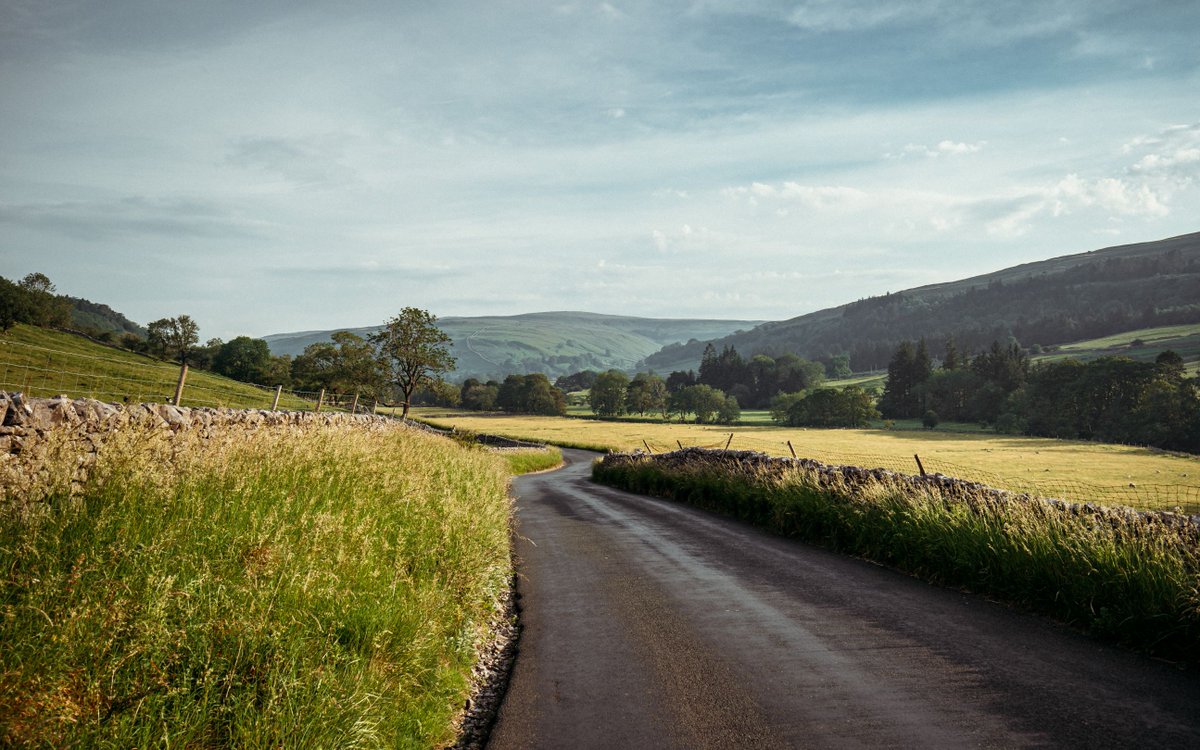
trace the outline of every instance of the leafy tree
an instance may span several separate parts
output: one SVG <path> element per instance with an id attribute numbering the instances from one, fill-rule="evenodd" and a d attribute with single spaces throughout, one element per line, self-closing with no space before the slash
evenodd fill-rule
<path id="1" fill-rule="evenodd" d="M 931 410 L 926 410 L 922 417 L 922 423 L 925 428 L 930 430 L 935 429 L 939 422 L 939 418 L 937 412 Z"/>
<path id="2" fill-rule="evenodd" d="M 869 425 L 870 421 L 880 416 L 874 405 L 874 400 L 868 392 L 857 386 L 849 386 L 840 389 L 828 388 L 818 388 L 792 403 L 788 413 L 788 424 L 795 426 L 838 427 L 864 427 Z"/>
<path id="3" fill-rule="evenodd" d="M 740 419 L 741 411 L 737 398 L 731 395 L 728 395 L 719 409 L 715 420 L 720 424 L 733 425 Z"/>
<path id="4" fill-rule="evenodd" d="M 505 411 L 516 413 L 523 413 L 545 415 L 565 415 L 565 399 L 562 391 L 552 385 L 543 373 L 534 373 L 525 375 L 510 374 L 499 387 L 495 400 L 496 406 Z"/>
<path id="5" fill-rule="evenodd" d="M 402 397 L 404 418 L 408 415 L 413 394 L 421 385 L 431 383 L 442 373 L 448 372 L 454 368 L 455 360 L 448 350 L 452 340 L 436 324 L 437 318 L 426 311 L 415 307 L 405 307 L 399 315 L 386 322 L 383 329 L 368 338 L 378 351 L 378 361 L 386 383 L 394 387 Z"/>
<path id="6" fill-rule="evenodd" d="M 182 314 L 174 318 L 164 318 L 151 322 L 147 327 L 147 344 L 150 351 L 159 356 L 178 360 L 182 364 L 187 364 L 199 341 L 198 326 L 190 316 Z"/>
<path id="7" fill-rule="evenodd" d="M 589 393 L 589 404 L 596 415 L 607 417 L 618 416 L 626 412 L 626 394 L 630 381 L 626 373 L 613 369 L 598 376 Z"/>
<path id="8" fill-rule="evenodd" d="M 627 388 L 626 403 L 629 411 L 644 415 L 648 412 L 654 413 L 663 411 L 666 405 L 668 393 L 665 381 L 659 376 L 653 374 L 637 373 Z"/>
<path id="9" fill-rule="evenodd" d="M 19 322 L 27 322 L 29 315 L 26 294 L 20 286 L 0 276 L 0 330 L 7 331 Z"/>
<path id="10" fill-rule="evenodd" d="M 268 344 L 263 340 L 242 335 L 228 342 L 221 344 L 213 361 L 213 368 L 216 372 L 240 381 L 257 383 L 265 380 L 271 361 L 271 356 Z"/>
<path id="11" fill-rule="evenodd" d="M 726 395 L 722 391 L 705 384 L 697 384 L 684 389 L 673 395 L 671 411 L 680 415 L 680 422 L 684 420 L 686 414 L 691 413 L 696 414 L 696 423 L 710 423 L 725 405 Z"/>
<path id="12" fill-rule="evenodd" d="M 697 384 L 698 381 L 694 372 L 690 371 L 672 371 L 666 380 L 666 384 L 669 394 L 674 394 L 689 386 Z"/>
<path id="13" fill-rule="evenodd" d="M 555 382 L 554 386 L 565 392 L 580 391 L 590 389 L 598 376 L 597 372 L 593 370 L 585 370 L 568 375 L 559 377 Z"/>
<path id="14" fill-rule="evenodd" d="M 476 411 L 490 411 L 497 408 L 496 404 L 499 390 L 498 386 L 494 381 L 484 384 L 473 378 L 468 378 L 464 383 L 460 391 L 461 404 L 463 408 Z"/>
<path id="15" fill-rule="evenodd" d="M 35 272 L 27 275 L 17 284 L 18 293 L 11 303 L 3 305 L 10 308 L 10 313 L 0 313 L 0 322 L 11 314 L 14 322 L 23 322 L 43 327 L 66 326 L 71 323 L 70 304 L 65 298 L 57 296 L 55 286 L 45 274 Z"/>
<path id="16" fill-rule="evenodd" d="M 835 379 L 845 379 L 851 377 L 853 373 L 850 366 L 850 356 L 848 353 L 834 354 L 830 359 L 830 363 L 827 369 L 829 376 Z"/>

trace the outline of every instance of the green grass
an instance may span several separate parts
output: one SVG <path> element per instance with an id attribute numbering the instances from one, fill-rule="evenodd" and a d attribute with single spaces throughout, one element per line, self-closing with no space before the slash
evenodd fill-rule
<path id="1" fill-rule="evenodd" d="M 549 446 L 543 450 L 525 450 L 507 451 L 498 453 L 506 460 L 511 474 L 518 475 L 548 470 L 562 465 L 563 461 L 561 450 L 553 446 Z"/>
<path id="2" fill-rule="evenodd" d="M 1193 375 L 1200 373 L 1200 323 L 1140 329 L 1110 336 L 1062 345 L 1053 351 L 1034 357 L 1033 362 L 1050 362 L 1070 358 L 1090 360 L 1103 356 L 1122 356 L 1141 361 L 1152 361 L 1164 350 L 1171 349 L 1181 356 L 1189 373 Z"/>
<path id="3" fill-rule="evenodd" d="M 957 493 L 880 478 L 863 479 L 802 467 L 766 467 L 719 456 L 706 459 L 650 458 L 596 462 L 595 479 L 627 490 L 672 498 L 750 522 L 780 534 L 814 542 L 895 567 L 942 584 L 965 587 L 1034 609 L 1097 634 L 1164 657 L 1200 665 L 1200 531 L 1194 523 L 1175 527 L 1131 513 L 1098 508 L 1075 513 L 1037 501 L 1004 501 L 987 493 L 961 491 Z"/>
<path id="4" fill-rule="evenodd" d="M 68 489 L 78 447 L 61 437 L 44 444 L 48 466 L 43 482 L 5 480 L 0 520 L 0 747 L 223 747 L 270 748 L 439 747 L 453 741 L 469 675 L 498 596 L 510 581 L 508 471 L 497 456 L 414 431 L 325 427 L 243 433 L 206 444 L 189 432 L 169 441 L 158 433 L 123 432 L 106 435 L 93 477 L 73 495 Z"/>
<path id="5" fill-rule="evenodd" d="M 10 331 L 0 334 L 0 390 L 19 391 L 34 397 L 47 397 L 64 394 L 74 397 L 90 397 L 109 402 L 165 402 L 174 395 L 180 369 L 178 365 L 95 343 L 83 337 L 18 323 Z M 275 389 L 268 390 L 196 369 L 190 369 L 181 405 L 241 408 L 271 408 Z M 290 410 L 313 410 L 314 403 L 284 392 L 278 408 Z"/>

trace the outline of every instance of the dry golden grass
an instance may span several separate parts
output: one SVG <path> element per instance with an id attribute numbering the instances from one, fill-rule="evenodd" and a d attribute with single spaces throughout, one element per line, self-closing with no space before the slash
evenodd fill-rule
<path id="1" fill-rule="evenodd" d="M 493 415 L 442 409 L 415 409 L 414 416 L 444 426 L 566 445 L 621 451 L 645 448 L 643 441 L 656 452 L 696 446 L 723 447 L 732 432 L 731 448 L 789 456 L 788 440 L 798 455 L 829 463 L 881 467 L 912 474 L 918 473 L 914 455 L 919 455 L 927 473 L 941 473 L 1004 488 L 1083 501 L 1096 500 L 1149 508 L 1200 505 L 1200 458 L 1138 447 L 981 433 L 956 433 L 916 430 L 812 429 L 781 427 L 616 422 L 549 417 Z"/>

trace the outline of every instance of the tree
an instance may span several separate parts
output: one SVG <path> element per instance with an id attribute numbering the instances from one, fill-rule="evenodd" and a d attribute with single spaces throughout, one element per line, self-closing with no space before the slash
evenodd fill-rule
<path id="1" fill-rule="evenodd" d="M 386 383 L 395 387 L 402 397 L 404 418 L 409 414 L 412 395 L 420 386 L 430 383 L 440 375 L 454 369 L 455 361 L 448 348 L 452 341 L 436 324 L 437 318 L 427 311 L 413 307 L 405 307 L 399 315 L 386 322 L 383 329 L 369 337 L 369 341 L 375 346 L 379 365 Z"/>
<path id="2" fill-rule="evenodd" d="M 57 296 L 55 286 L 45 274 L 35 272 L 27 275 L 17 285 L 23 298 L 21 308 L 25 322 L 42 327 L 67 326 L 71 321 L 70 304 L 65 298 Z"/>
<path id="3" fill-rule="evenodd" d="M 180 315 L 174 318 L 165 318 L 151 322 L 147 327 L 147 341 L 149 350 L 156 355 L 178 360 L 182 364 L 188 364 L 189 359 L 199 341 L 198 325 L 187 315 Z"/>
<path id="4" fill-rule="evenodd" d="M 628 377 L 623 371 L 613 369 L 598 375 L 590 390 L 589 397 L 589 404 L 596 415 L 607 417 L 618 416 L 626 412 L 626 393 L 630 382 Z"/>
<path id="5" fill-rule="evenodd" d="M 260 382 L 266 380 L 271 358 L 269 347 L 264 340 L 244 336 L 240 336 L 228 342 L 221 344 L 213 360 L 213 369 L 218 373 L 243 382 Z"/>
<path id="6" fill-rule="evenodd" d="M 495 409 L 498 395 L 499 387 L 493 381 L 486 384 L 480 383 L 476 378 L 468 378 L 464 383 L 460 391 L 461 404 L 463 408 L 476 411 L 490 411 Z"/>
<path id="7" fill-rule="evenodd" d="M 734 424 L 740 419 L 741 411 L 737 398 L 731 395 L 727 395 L 717 414 L 716 421 L 721 424 L 729 425 Z"/>
<path id="8" fill-rule="evenodd" d="M 655 413 L 664 409 L 668 395 L 666 385 L 662 378 L 654 374 L 638 373 L 628 385 L 626 400 L 628 411 L 644 415 L 648 412 Z"/>

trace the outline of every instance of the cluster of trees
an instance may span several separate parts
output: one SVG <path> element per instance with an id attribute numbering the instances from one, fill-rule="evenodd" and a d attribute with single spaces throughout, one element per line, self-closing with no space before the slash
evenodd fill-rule
<path id="1" fill-rule="evenodd" d="M 6 331 L 18 323 L 49 327 L 59 327 L 69 325 L 71 318 L 71 306 L 69 301 L 56 294 L 55 286 L 46 275 L 39 273 L 30 273 L 16 283 L 0 276 L 0 330 Z"/>
<path id="2" fill-rule="evenodd" d="M 637 414 L 641 416 L 657 414 L 666 420 L 674 416 L 682 422 L 691 414 L 697 423 L 732 424 L 740 418 L 741 410 L 736 398 L 711 385 L 697 382 L 694 373 L 675 372 L 667 380 L 653 373 L 638 373 L 631 379 L 622 371 L 611 370 L 597 375 L 590 389 L 588 400 L 593 412 L 599 416 L 614 417 L 626 414 Z"/>
<path id="3" fill-rule="evenodd" d="M 1175 352 L 1165 351 L 1153 362 L 1140 362 L 1124 357 L 1103 357 L 1090 362 L 1068 359 L 1031 366 L 1028 356 L 1015 340 L 1003 345 L 996 341 L 985 351 L 971 358 L 961 358 L 952 338 L 945 343 L 945 355 L 936 369 L 924 341 L 900 343 L 889 362 L 887 384 L 878 406 L 885 418 L 921 418 L 930 428 L 942 420 L 976 422 L 993 425 L 998 431 L 1068 439 L 1080 439 L 1143 445 L 1200 453 L 1200 379 L 1187 377 L 1182 358 Z"/>
<path id="4" fill-rule="evenodd" d="M 1200 454 L 1200 378 L 1186 378 L 1182 357 L 1172 351 L 1164 351 L 1153 363 L 1108 356 L 1087 363 L 1069 359 L 1033 367 L 1025 386 L 1012 400 L 1013 428 L 1032 435 L 1145 445 Z"/>
<path id="5" fill-rule="evenodd" d="M 1004 345 L 995 340 L 987 350 L 973 357 L 960 356 L 955 340 L 951 338 L 946 341 L 940 366 L 935 369 L 924 338 L 915 344 L 906 340 L 896 349 L 888 365 L 888 379 L 878 405 L 883 417 L 891 419 L 927 418 L 935 423 L 940 420 L 976 422 L 997 425 L 1012 425 L 1013 396 L 1025 383 L 1031 370 L 1029 357 L 1016 341 Z"/>
<path id="6" fill-rule="evenodd" d="M 830 388 L 818 388 L 809 392 L 799 392 L 788 394 L 781 394 L 774 399 L 771 406 L 771 416 L 775 422 L 791 426 L 834 427 L 866 427 L 881 414 L 876 408 L 874 395 L 858 386 L 848 386 L 840 389 Z"/>
<path id="7" fill-rule="evenodd" d="M 824 381 L 827 369 L 820 363 L 807 360 L 792 353 L 774 357 L 761 353 L 746 361 L 733 346 L 727 346 L 720 352 L 710 343 L 706 347 L 701 358 L 697 382 L 722 391 L 737 399 L 738 403 L 749 408 L 767 408 L 773 398 L 781 393 L 791 393 L 814 388 Z"/>
<path id="8" fill-rule="evenodd" d="M 501 410 L 505 412 L 555 416 L 566 414 L 566 400 L 564 392 L 549 381 L 548 377 L 540 372 L 522 375 L 513 374 L 506 377 L 503 382 L 492 380 L 482 383 L 477 378 L 468 378 L 461 386 L 458 399 L 462 407 L 469 410 L 484 411 Z"/>

